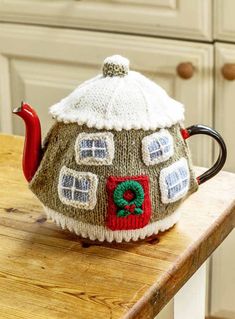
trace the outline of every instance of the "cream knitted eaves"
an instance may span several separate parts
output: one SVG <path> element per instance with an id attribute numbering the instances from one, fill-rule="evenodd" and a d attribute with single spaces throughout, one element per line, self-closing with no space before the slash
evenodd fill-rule
<path id="1" fill-rule="evenodd" d="M 129 71 L 129 60 L 120 56 L 113 56 L 105 60 L 103 68 L 103 74 L 97 76 L 77 87 L 70 95 L 51 107 L 50 112 L 58 121 L 62 121 L 66 123 L 72 122 L 76 122 L 80 125 L 85 124 L 89 127 L 93 127 L 98 129 L 119 130 L 141 129 L 146 130 L 154 130 L 165 127 L 169 127 L 179 122 L 184 121 L 184 108 L 182 104 L 170 98 L 164 90 L 159 86 L 139 73 L 134 71 Z"/>
<path id="2" fill-rule="evenodd" d="M 109 242 L 115 241 L 120 243 L 120 242 L 124 241 L 128 242 L 132 240 L 136 241 L 140 239 L 144 239 L 155 234 L 155 235 L 168 229 L 172 227 L 180 218 L 180 211 L 178 210 L 163 219 L 156 222 L 153 222 L 140 229 L 122 230 L 113 231 L 104 226 L 88 224 L 81 221 L 78 221 L 53 210 L 45 206 L 44 205 L 44 209 L 47 215 L 48 219 L 50 219 L 63 229 L 67 229 L 70 231 L 75 233 L 79 236 L 93 240 L 97 240 L 102 242 L 105 240 Z"/>

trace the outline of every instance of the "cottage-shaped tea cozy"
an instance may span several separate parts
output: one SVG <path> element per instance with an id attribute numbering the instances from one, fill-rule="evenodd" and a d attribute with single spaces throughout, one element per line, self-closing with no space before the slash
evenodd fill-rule
<path id="1" fill-rule="evenodd" d="M 129 70 L 129 62 L 126 58 L 116 55 L 105 59 L 102 74 L 97 76 L 77 87 L 70 95 L 51 107 L 50 112 L 56 121 L 44 142 L 43 158 L 37 171 L 30 184 L 32 190 L 43 204 L 48 216 L 63 228 L 66 228 L 80 236 L 101 241 L 126 241 L 142 239 L 167 229 L 174 225 L 179 219 L 178 206 L 188 195 L 197 189 L 197 182 L 194 175 L 186 142 L 180 133 L 184 119 L 184 107 L 178 102 L 169 97 L 163 89 L 140 73 Z"/>

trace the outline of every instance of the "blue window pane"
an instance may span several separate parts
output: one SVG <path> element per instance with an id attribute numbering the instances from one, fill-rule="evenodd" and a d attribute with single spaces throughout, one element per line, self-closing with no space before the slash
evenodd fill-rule
<path id="1" fill-rule="evenodd" d="M 83 158 L 92 157 L 93 155 L 93 154 L 92 150 L 82 150 L 81 153 L 81 157 Z"/>
<path id="2" fill-rule="evenodd" d="M 150 153 L 150 159 L 153 160 L 157 158 L 158 158 L 163 155 L 163 154 L 162 150 L 158 150 L 158 151 Z"/>
<path id="3" fill-rule="evenodd" d="M 68 175 L 64 175 L 62 178 L 62 186 L 65 187 L 72 187 L 73 185 L 73 178 L 74 180 L 73 176 Z"/>
<path id="4" fill-rule="evenodd" d="M 186 188 L 188 184 L 188 179 L 186 179 L 182 181 L 182 184 L 183 188 Z"/>
<path id="5" fill-rule="evenodd" d="M 160 137 L 159 139 L 159 143 L 160 141 L 161 145 L 164 145 L 162 146 L 169 144 L 169 140 L 167 136 L 163 137 Z"/>
<path id="6" fill-rule="evenodd" d="M 94 140 L 94 146 L 97 148 L 105 148 L 106 150 L 107 147 L 106 142 L 103 140 Z"/>
<path id="7" fill-rule="evenodd" d="M 90 181 L 85 179 L 77 179 L 76 177 L 75 182 L 75 188 L 79 190 L 83 190 L 85 191 L 90 189 Z"/>
<path id="8" fill-rule="evenodd" d="M 154 162 L 158 162 L 158 160 L 162 158 L 162 160 L 164 160 L 164 156 L 171 152 L 171 149 L 172 145 L 171 145 L 169 137 L 164 135 L 162 136 L 157 136 L 154 140 L 150 140 L 148 145 L 148 149 L 149 153 L 150 161 Z"/>
<path id="9" fill-rule="evenodd" d="M 166 145 L 165 147 L 164 145 L 163 151 L 164 153 L 168 153 L 170 150 L 170 145 Z"/>
<path id="10" fill-rule="evenodd" d="M 148 148 L 149 152 L 152 152 L 160 149 L 160 145 L 158 141 L 157 140 L 153 140 L 153 141 L 149 143 Z"/>
<path id="11" fill-rule="evenodd" d="M 91 157 L 98 158 L 106 158 L 107 156 L 107 144 L 105 140 L 87 140 L 85 139 L 80 142 L 80 152 L 81 158 L 93 158 Z"/>
<path id="12" fill-rule="evenodd" d="M 70 189 L 62 188 L 62 194 L 66 199 L 71 200 L 72 200 L 72 190 Z"/>
<path id="13" fill-rule="evenodd" d="M 89 194 L 85 192 L 83 192 L 75 191 L 74 194 L 74 200 L 81 202 L 88 202 L 89 200 Z"/>
<path id="14" fill-rule="evenodd" d="M 180 167 L 178 171 L 182 179 L 187 178 L 187 171 L 184 167 Z"/>
<path id="15" fill-rule="evenodd" d="M 80 142 L 80 147 L 83 148 L 92 148 L 93 140 L 85 140 L 85 139 Z"/>
<path id="16" fill-rule="evenodd" d="M 178 184 L 168 190 L 168 198 L 170 199 L 175 197 L 182 189 L 182 188 L 181 184 Z"/>
<path id="17" fill-rule="evenodd" d="M 107 154 L 106 150 L 100 149 L 98 149 L 94 151 L 94 156 L 97 158 L 105 158 L 106 156 L 106 152 Z"/>
<path id="18" fill-rule="evenodd" d="M 168 187 L 169 188 L 179 182 L 180 182 L 178 174 L 175 172 L 173 172 L 169 174 L 166 177 L 166 183 Z"/>
<path id="19" fill-rule="evenodd" d="M 171 199 L 177 196 L 178 193 L 182 191 L 188 187 L 188 175 L 187 170 L 183 167 L 179 167 L 177 170 L 177 171 L 172 172 L 165 177 L 165 179 L 168 189 L 168 198 Z"/>

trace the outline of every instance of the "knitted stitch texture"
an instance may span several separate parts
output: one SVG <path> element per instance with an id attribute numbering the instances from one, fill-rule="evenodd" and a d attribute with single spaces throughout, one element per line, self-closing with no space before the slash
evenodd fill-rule
<path id="1" fill-rule="evenodd" d="M 75 157 L 77 164 L 96 165 L 111 165 L 114 155 L 114 149 L 113 134 L 109 132 L 104 132 L 100 133 L 80 133 L 77 138 L 75 144 L 75 152 L 76 156 Z M 104 144 L 103 146 L 97 148 L 97 152 L 100 149 L 107 153 L 105 157 L 94 158 L 93 156 L 83 157 L 82 154 L 82 150 L 81 143 L 85 140 L 90 142 L 93 144 L 91 148 L 95 147 L 95 143 L 100 141 L 101 139 Z M 92 151 L 90 155 L 93 155 Z"/>
<path id="2" fill-rule="evenodd" d="M 174 151 L 173 139 L 170 133 L 165 129 L 161 129 L 160 131 L 147 136 L 143 138 L 142 143 L 142 154 L 143 160 L 146 165 L 155 165 L 161 162 L 163 162 L 170 158 L 173 155 Z M 151 156 L 154 155 L 154 154 L 159 156 Z"/>
<path id="3" fill-rule="evenodd" d="M 186 197 L 197 189 L 198 185 L 194 175 L 187 144 L 181 134 L 181 124 L 184 120 L 184 108 L 182 104 L 170 98 L 162 88 L 138 72 L 130 71 L 128 59 L 116 55 L 105 59 L 102 69 L 102 74 L 97 76 L 77 87 L 70 95 L 51 107 L 50 112 L 57 121 L 44 141 L 42 161 L 29 186 L 43 204 L 48 215 L 60 225 L 81 236 L 99 240 L 118 241 L 142 238 L 169 228 L 179 219 L 177 208 Z"/>
<path id="4" fill-rule="evenodd" d="M 123 76 L 128 74 L 129 70 L 129 60 L 119 55 L 113 55 L 115 56 L 108 57 L 104 60 L 103 67 L 103 75 L 104 77 L 109 76 L 111 77 L 116 76 Z"/>
<path id="5" fill-rule="evenodd" d="M 92 210 L 96 204 L 96 197 L 98 181 L 98 177 L 94 174 L 87 172 L 80 172 L 70 169 L 65 166 L 63 166 L 60 172 L 59 180 L 58 185 L 58 194 L 61 202 L 67 205 L 71 205 L 71 206 L 88 210 Z M 81 189 L 81 188 L 85 181 L 92 185 L 88 188 L 87 186 L 85 191 Z M 75 197 L 79 198 L 80 197 L 83 201 L 75 200 Z M 85 201 L 86 197 L 89 198 L 89 201 Z M 80 184 L 76 188 L 76 183 Z"/>
<path id="6" fill-rule="evenodd" d="M 177 161 L 165 168 L 161 170 L 159 179 L 161 194 L 161 198 L 162 202 L 166 204 L 172 202 L 174 202 L 178 200 L 187 194 L 189 186 L 190 175 L 188 167 L 187 160 L 186 159 L 182 157 L 181 159 Z"/>
<path id="7" fill-rule="evenodd" d="M 184 121 L 184 108 L 182 104 L 169 97 L 165 91 L 155 83 L 139 73 L 134 71 L 128 71 L 129 67 L 129 63 L 127 59 L 115 56 L 106 59 L 103 68 L 103 74 L 95 77 L 85 82 L 79 86 L 68 96 L 50 108 L 50 112 L 54 118 L 65 123 L 72 123 L 76 122 L 80 125 L 86 124 L 89 127 L 100 129 L 115 130 L 119 131 L 124 129 L 129 130 L 133 129 L 154 130 L 161 128 L 170 127 L 173 125 Z"/>
<path id="8" fill-rule="evenodd" d="M 63 229 L 67 229 L 71 232 L 74 232 L 75 234 L 84 238 L 88 238 L 91 240 L 98 240 L 102 242 L 105 240 L 109 242 L 115 241 L 119 243 L 123 241 L 129 242 L 131 240 L 136 241 L 139 239 L 143 239 L 159 232 L 163 232 L 173 226 L 180 218 L 180 212 L 181 211 L 177 210 L 170 215 L 161 220 L 154 222 L 148 224 L 142 228 L 138 229 L 122 230 L 112 230 L 106 227 L 99 225 L 95 225 L 87 223 L 82 222 L 52 210 L 47 207 L 43 207 L 46 213 L 48 218 L 51 219 L 59 226 Z"/>
<path id="9" fill-rule="evenodd" d="M 151 214 L 151 204 L 149 194 L 149 180 L 148 176 L 138 176 L 118 177 L 110 176 L 107 182 L 108 198 L 107 227 L 113 230 L 134 229 L 143 228 L 149 222 Z M 133 199 L 128 193 L 129 198 L 124 197 L 127 190 L 132 190 L 134 193 Z"/>
<path id="10" fill-rule="evenodd" d="M 95 133 L 101 131 L 83 126 L 79 126 L 75 123 L 73 124 L 55 123 L 44 142 L 44 154 L 39 167 L 29 186 L 43 204 L 51 209 L 81 222 L 86 223 L 105 226 L 106 222 L 108 206 L 108 194 L 106 188 L 107 179 L 111 176 L 121 177 L 146 175 L 149 176 L 150 197 L 151 201 L 152 211 L 150 223 L 160 220 L 173 213 L 183 200 L 191 193 L 195 191 L 198 187 L 193 170 L 188 149 L 187 142 L 183 139 L 180 131 L 181 127 L 178 124 L 172 127 L 167 131 L 172 135 L 174 144 L 174 154 L 167 160 L 156 165 L 147 166 L 142 159 L 142 140 L 145 136 L 152 135 L 152 131 L 137 130 L 125 131 L 110 131 L 113 135 L 115 151 L 112 165 L 77 165 L 75 158 L 75 142 L 78 135 L 83 132 L 88 133 Z M 62 204 L 57 191 L 59 180 L 60 172 L 63 166 L 79 172 L 89 172 L 98 176 L 99 182 L 97 189 L 97 201 L 93 210 L 86 210 Z M 162 203 L 159 181 L 160 173 L 162 169 L 171 165 L 182 157 L 186 158 L 189 167 L 190 175 L 190 181 L 189 190 L 185 197 L 175 202 L 167 204 Z"/>

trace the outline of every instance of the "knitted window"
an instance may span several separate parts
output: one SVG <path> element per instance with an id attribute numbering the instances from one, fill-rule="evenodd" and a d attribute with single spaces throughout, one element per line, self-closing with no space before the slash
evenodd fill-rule
<path id="1" fill-rule="evenodd" d="M 165 129 L 161 129 L 160 131 L 152 134 L 143 138 L 142 143 L 142 152 L 143 160 L 146 165 L 153 165 L 167 160 L 172 156 L 174 152 L 173 139 L 170 133 Z"/>
<path id="2" fill-rule="evenodd" d="M 174 202 L 178 200 L 184 196 L 188 191 L 190 182 L 190 175 L 188 167 L 187 161 L 185 158 L 181 158 L 181 159 L 169 166 L 161 170 L 160 175 L 160 185 L 162 200 L 163 203 L 167 203 Z"/>
<path id="3" fill-rule="evenodd" d="M 63 166 L 60 172 L 58 190 L 59 197 L 62 203 L 75 207 L 87 209 L 94 209 L 96 202 L 96 193 L 98 181 L 97 176 L 91 173 L 87 172 L 78 172 Z"/>
<path id="4" fill-rule="evenodd" d="M 114 155 L 114 147 L 113 134 L 109 132 L 103 133 L 80 133 L 77 138 L 75 144 L 76 161 L 78 164 L 97 165 L 108 165 L 112 164 L 112 162 Z"/>

